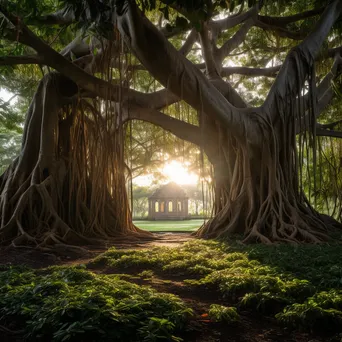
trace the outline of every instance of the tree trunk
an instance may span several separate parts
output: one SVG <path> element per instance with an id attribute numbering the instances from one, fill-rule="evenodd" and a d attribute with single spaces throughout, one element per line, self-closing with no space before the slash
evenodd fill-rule
<path id="1" fill-rule="evenodd" d="M 214 84 L 203 75 L 192 63 L 179 53 L 143 15 L 134 2 L 127 0 L 119 1 L 117 8 L 118 28 L 126 43 L 145 67 L 161 84 L 202 114 L 218 122 L 222 130 L 218 145 L 223 162 L 216 164 L 217 214 L 212 220 L 198 231 L 198 236 L 215 237 L 225 237 L 232 233 L 244 232 L 246 242 L 257 241 L 268 243 L 281 241 L 293 243 L 302 242 L 318 242 L 327 237 L 327 227 L 320 217 L 309 205 L 299 186 L 298 170 L 299 171 L 296 135 L 296 123 L 301 122 L 308 109 L 297 105 L 301 100 L 305 82 L 309 83 L 310 109 L 310 122 L 315 122 L 315 110 L 317 106 L 316 87 L 314 76 L 315 59 L 332 27 L 342 12 L 341 1 L 337 0 L 330 2 L 310 34 L 295 48 L 288 55 L 263 105 L 257 108 L 237 108 L 225 93 L 225 89 L 229 92 L 231 87 L 220 79 Z M 308 141 L 315 142 L 315 133 L 312 127 L 305 127 L 304 132 L 310 132 Z M 204 55 L 207 71 L 212 61 Z M 212 135 L 202 135 L 206 138 L 205 144 L 210 144 Z M 210 159 L 214 158 L 210 152 L 206 151 Z"/>
<path id="2" fill-rule="evenodd" d="M 236 139 L 229 137 L 218 127 L 216 134 L 219 138 L 216 143 L 208 144 L 205 149 L 214 170 L 214 217 L 197 231 L 197 236 L 208 238 L 226 238 L 234 234 L 243 234 L 245 242 L 253 242 L 260 241 L 269 244 L 275 242 L 312 242 L 317 243 L 327 238 L 328 227 L 325 225 L 323 217 L 310 206 L 304 195 L 299 189 L 295 149 L 296 145 L 295 133 L 292 128 L 279 133 L 278 137 L 274 135 L 274 129 L 269 126 L 269 130 L 264 133 L 265 142 L 259 150 L 237 141 Z M 281 143 L 286 136 L 286 144 Z M 288 136 L 292 138 L 289 143 Z"/>
<path id="3" fill-rule="evenodd" d="M 125 187 L 122 157 L 122 142 L 120 132 L 113 135 L 106 125 L 102 125 L 98 113 L 92 113 L 77 95 L 78 89 L 75 83 L 58 73 L 50 73 L 42 79 L 28 111 L 24 129 L 21 153 L 0 178 L 0 241 L 2 245 L 30 245 L 43 248 L 48 248 L 53 245 L 81 245 L 96 244 L 111 237 L 128 234 L 149 234 L 139 230 L 132 224 Z"/>

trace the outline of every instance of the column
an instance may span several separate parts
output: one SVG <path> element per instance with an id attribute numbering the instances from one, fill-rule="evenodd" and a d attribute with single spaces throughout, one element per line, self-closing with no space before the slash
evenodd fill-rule
<path id="1" fill-rule="evenodd" d="M 184 214 L 187 218 L 188 216 L 188 199 L 185 199 L 184 202 Z"/>

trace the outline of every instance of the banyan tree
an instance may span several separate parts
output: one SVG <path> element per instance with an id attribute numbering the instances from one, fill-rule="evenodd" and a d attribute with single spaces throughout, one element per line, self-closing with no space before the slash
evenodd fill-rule
<path id="1" fill-rule="evenodd" d="M 193 1 L 71 0 L 3 2 L 0 6 L 2 51 L 6 52 L 0 59 L 1 66 L 39 65 L 44 73 L 27 113 L 20 154 L 0 178 L 0 240 L 2 244 L 50 246 L 54 244 L 88 244 L 122 234 L 145 235 L 131 223 L 124 179 L 127 166 L 124 161 L 124 131 L 128 121 L 135 120 L 146 121 L 200 147 L 212 165 L 215 200 L 213 218 L 197 232 L 198 237 L 225 238 L 232 234 L 243 234 L 245 242 L 320 242 L 328 238 L 329 230 L 339 222 L 316 211 L 312 198 L 304 189 L 305 181 L 313 192 L 318 190 L 317 167 L 322 156 L 322 137 L 342 137 L 338 129 L 340 121 L 322 121 L 331 103 L 336 106 L 339 89 L 342 43 L 340 37 L 342 1 L 271 1 Z M 181 101 L 187 103 L 196 113 L 196 122 L 167 115 L 167 108 Z M 137 75 L 148 75 L 156 80 L 155 90 L 143 91 L 136 80 Z M 264 97 L 260 96 L 259 82 L 268 90 Z M 247 79 L 254 81 L 249 89 L 242 83 Z M 28 8 L 33 3 L 37 4 L 35 10 Z M 16 51 L 5 47 L 20 46 Z M 53 48 L 57 39 L 59 48 Z"/>

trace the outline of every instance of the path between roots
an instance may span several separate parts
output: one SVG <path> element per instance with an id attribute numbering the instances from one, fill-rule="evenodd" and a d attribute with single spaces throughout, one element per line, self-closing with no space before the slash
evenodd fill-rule
<path id="1" fill-rule="evenodd" d="M 141 285 L 151 286 L 159 292 L 165 292 L 177 295 L 193 310 L 194 315 L 190 322 L 188 330 L 183 337 L 185 342 L 224 342 L 229 341 L 250 342 L 269 342 L 273 341 L 300 342 L 320 342 L 325 340 L 302 332 L 282 328 L 271 318 L 247 312 L 240 313 L 241 321 L 233 327 L 223 323 L 216 323 L 208 320 L 207 315 L 211 304 L 230 305 L 220 298 L 218 294 L 202 290 L 190 290 L 184 283 L 184 276 L 165 276 L 155 275 L 149 279 L 137 276 L 141 269 L 137 270 L 133 268 L 126 270 L 124 275 L 118 270 L 102 266 L 89 269 L 90 271 L 100 274 L 122 274 L 122 279 Z M 42 268 L 54 265 L 69 265 L 86 264 L 96 256 L 106 251 L 106 249 L 89 250 L 89 254 L 82 257 L 75 258 L 68 256 L 63 257 L 27 249 L 15 249 L 0 250 L 0 264 L 26 265 L 33 268 Z M 144 249 L 156 247 L 177 247 L 195 237 L 188 233 L 163 233 L 154 235 L 154 239 L 142 241 L 132 241 L 126 239 L 118 240 L 109 246 L 121 249 Z"/>
<path id="2" fill-rule="evenodd" d="M 54 265 L 60 265 L 85 264 L 101 253 L 105 252 L 108 248 L 113 247 L 120 249 L 146 249 L 156 247 L 177 247 L 185 242 L 195 238 L 189 233 L 155 233 L 150 239 L 136 240 L 138 239 L 125 238 L 117 239 L 113 241 L 105 247 L 101 248 L 86 248 L 83 254 L 78 253 L 74 254 L 69 251 L 71 250 L 65 251 L 62 249 L 58 249 L 58 255 L 50 253 L 46 253 L 29 248 L 0 248 L 0 264 L 22 265 L 26 265 L 33 268 L 42 268 Z"/>

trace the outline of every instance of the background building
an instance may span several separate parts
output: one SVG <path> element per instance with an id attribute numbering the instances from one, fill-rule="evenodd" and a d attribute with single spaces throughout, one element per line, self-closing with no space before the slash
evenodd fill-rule
<path id="1" fill-rule="evenodd" d="M 149 203 L 149 220 L 182 220 L 189 219 L 188 208 L 188 198 L 185 191 L 180 186 L 173 182 L 169 183 L 158 188 L 148 199 Z"/>

